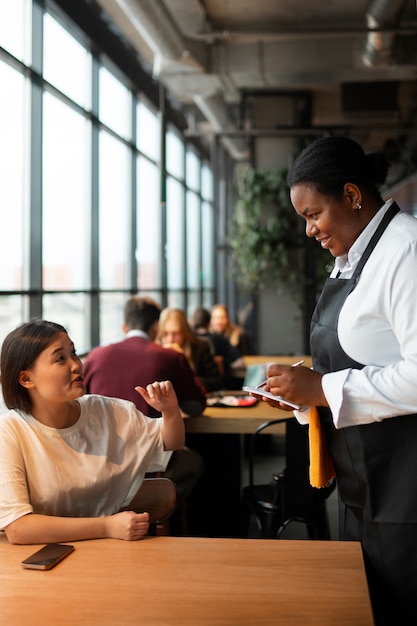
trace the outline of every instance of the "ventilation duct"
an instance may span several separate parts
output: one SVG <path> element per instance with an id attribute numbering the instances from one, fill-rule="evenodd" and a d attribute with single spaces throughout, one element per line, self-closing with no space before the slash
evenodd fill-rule
<path id="1" fill-rule="evenodd" d="M 197 107 L 208 121 L 216 133 L 226 132 L 236 130 L 236 126 L 231 119 L 227 110 L 219 94 L 211 94 L 202 96 L 198 95 L 194 96 L 194 101 Z M 235 160 L 243 160 L 249 158 L 249 153 L 245 141 L 240 139 L 234 140 L 224 135 L 221 139 L 222 143 Z"/>
<path id="2" fill-rule="evenodd" d="M 117 0 L 117 4 L 137 32 L 152 52 L 154 56 L 153 61 L 154 76 L 164 83 L 164 74 L 168 83 L 172 72 L 181 74 L 181 69 L 178 65 L 183 66 L 183 70 L 192 66 L 193 72 L 197 79 L 199 75 L 203 75 L 204 69 L 197 59 L 193 57 L 176 25 L 162 2 L 155 2 L 155 0 Z M 228 109 L 220 97 L 206 96 L 197 96 L 192 99 L 209 123 L 213 126 L 213 130 L 217 133 L 228 130 L 237 130 L 229 116 Z M 246 158 L 246 151 L 242 151 L 240 142 L 229 138 L 222 141 L 225 147 L 235 159 L 240 160 Z"/>
<path id="3" fill-rule="evenodd" d="M 374 0 L 370 5 L 366 17 L 367 27 L 372 31 L 368 33 L 362 58 L 364 64 L 369 67 L 389 64 L 392 60 L 395 36 L 395 28 L 398 23 L 400 15 L 406 3 L 406 0 Z"/>
<path id="4" fill-rule="evenodd" d="M 186 52 L 186 47 L 171 18 L 162 2 L 156 2 L 153 0 L 117 0 L 117 4 L 121 7 L 123 11 L 142 38 L 153 52 L 171 60 L 179 60 Z"/>

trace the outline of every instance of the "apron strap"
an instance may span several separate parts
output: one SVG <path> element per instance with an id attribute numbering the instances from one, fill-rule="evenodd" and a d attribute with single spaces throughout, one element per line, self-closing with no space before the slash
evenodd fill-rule
<path id="1" fill-rule="evenodd" d="M 352 278 L 357 279 L 371 254 L 376 244 L 389 223 L 393 218 L 400 210 L 397 204 L 394 202 L 388 209 L 375 232 L 371 238 L 353 274 Z"/>

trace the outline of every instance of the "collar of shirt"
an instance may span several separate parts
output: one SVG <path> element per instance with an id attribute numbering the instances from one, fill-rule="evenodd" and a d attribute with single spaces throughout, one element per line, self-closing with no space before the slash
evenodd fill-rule
<path id="1" fill-rule="evenodd" d="M 332 271 L 330 277 L 336 277 L 339 273 L 339 278 L 346 279 L 351 278 L 361 257 L 365 250 L 372 236 L 382 220 L 384 215 L 393 202 L 393 199 L 388 199 L 376 214 L 358 237 L 346 255 L 336 257 L 334 269 Z"/>
<path id="2" fill-rule="evenodd" d="M 139 329 L 131 329 L 133 330 L 129 330 L 126 334 L 126 338 L 135 337 L 140 337 L 145 339 L 150 340 L 150 338 L 149 336 L 146 332 Z"/>

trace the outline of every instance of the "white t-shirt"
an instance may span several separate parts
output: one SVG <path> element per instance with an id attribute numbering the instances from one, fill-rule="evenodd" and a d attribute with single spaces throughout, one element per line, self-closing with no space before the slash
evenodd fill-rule
<path id="1" fill-rule="evenodd" d="M 30 415 L 18 413 L 13 410 L 0 417 L 0 528 L 3 528 L 20 517 L 28 513 L 72 517 L 97 517 L 113 514 L 129 503 L 141 484 L 146 472 L 164 471 L 172 453 L 164 451 L 161 433 L 162 418 L 151 419 L 139 412 L 132 402 L 95 395 L 86 395 L 78 400 L 81 408 L 81 414 L 76 424 L 66 429 L 55 429 L 42 424 Z"/>
<path id="2" fill-rule="evenodd" d="M 355 289 L 347 298 L 341 310 L 338 322 L 338 337 L 343 350 L 353 359 L 366 366 L 361 370 L 349 369 L 323 375 L 322 383 L 323 390 L 330 407 L 336 428 L 369 423 L 401 415 L 417 413 L 417 219 L 405 213 L 399 213 L 391 221 L 365 265 Z M 349 252 L 349 259 L 338 259 L 332 276 L 342 268 L 341 280 L 351 276 L 364 249 L 392 201 L 388 201 L 363 231 Z M 298 414 L 299 421 L 303 421 L 302 416 Z"/>

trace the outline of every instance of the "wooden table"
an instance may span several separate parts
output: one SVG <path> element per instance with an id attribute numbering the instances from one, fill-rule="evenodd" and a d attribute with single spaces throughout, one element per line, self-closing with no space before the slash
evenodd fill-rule
<path id="1" fill-rule="evenodd" d="M 207 407 L 202 415 L 196 418 L 185 418 L 186 433 L 227 434 L 252 434 L 256 428 L 264 422 L 269 420 L 283 418 L 290 418 L 293 413 L 271 407 L 268 403 L 260 401 L 253 407 Z M 304 358 L 306 366 L 311 366 L 311 357 L 304 355 L 298 356 L 245 356 L 246 365 L 255 364 L 262 364 L 272 362 L 278 362 L 286 364 L 292 364 Z M 279 425 L 268 431 L 269 434 L 285 434 L 285 425 Z"/>
<path id="2" fill-rule="evenodd" d="M 276 419 L 283 418 L 288 419 L 292 418 L 293 413 L 274 408 L 265 402 L 261 401 L 251 407 L 240 407 L 236 406 L 228 407 L 207 407 L 201 416 L 191 418 L 185 417 L 185 425 L 186 433 L 227 434 L 239 434 L 241 435 L 253 433 L 257 427 L 266 421 Z M 269 433 L 280 434 L 285 434 L 285 424 L 274 426 Z"/>
<path id="3" fill-rule="evenodd" d="M 244 357 L 245 368 L 238 369 L 234 370 L 234 375 L 239 379 L 243 379 L 246 372 L 246 367 L 253 365 L 263 365 L 271 363 L 279 363 L 288 365 L 292 365 L 302 359 L 304 359 L 306 366 L 311 367 L 312 363 L 312 359 L 310 355 L 245 355 Z"/>
<path id="4" fill-rule="evenodd" d="M 229 626 L 274 626 L 279 623 L 288 626 L 305 626 L 311 624 L 319 626 L 373 626 L 372 617 L 360 546 L 354 542 L 331 542 L 210 539 L 163 537 L 148 538 L 138 542 L 125 542 L 111 539 L 75 542 L 75 551 L 52 570 L 46 572 L 22 569 L 19 562 L 39 546 L 12 546 L 0 535 L 0 622 L 6 626 L 84 625 L 89 626 Z"/>

